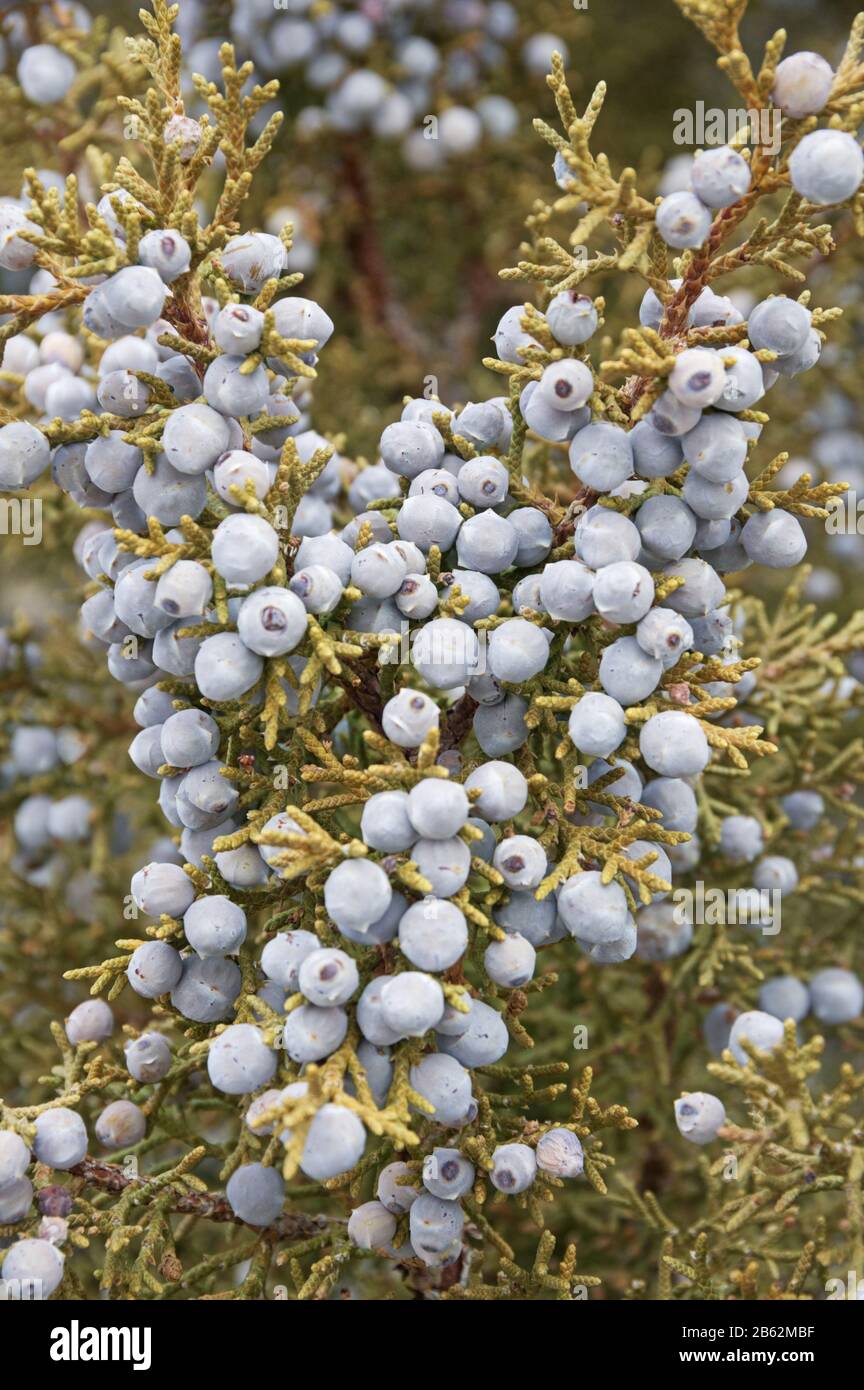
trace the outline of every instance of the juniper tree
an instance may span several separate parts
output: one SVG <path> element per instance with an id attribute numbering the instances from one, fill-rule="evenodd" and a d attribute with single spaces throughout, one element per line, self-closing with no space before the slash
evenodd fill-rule
<path id="1" fill-rule="evenodd" d="M 84 626 L 136 707 L 132 762 L 152 783 L 178 852 L 139 859 L 128 890 L 135 929 L 64 976 L 91 992 L 53 1032 L 62 1061 L 3 1109 L 0 1196 L 14 1236 L 3 1274 L 41 1278 L 44 1293 L 258 1297 L 282 1283 L 298 1298 L 324 1297 L 357 1265 L 367 1294 L 412 1290 L 456 1299 L 583 1298 L 601 1280 L 618 1297 L 822 1296 L 825 1274 L 860 1255 L 860 1086 L 851 1063 L 811 1084 L 824 1043 L 853 1052 L 863 1003 L 849 924 L 860 901 L 860 743 L 847 735 L 859 699 L 845 662 L 862 647 L 860 619 L 839 623 L 800 602 L 801 576 L 772 609 L 749 593 L 752 564 L 794 570 L 807 550 L 801 519 L 823 519 L 842 482 L 774 483 L 786 457 L 762 457 L 763 396 L 815 364 L 837 313 L 802 291 L 761 300 L 746 319 L 714 284 L 757 265 L 804 286 L 803 262 L 834 251 L 833 221 L 858 197 L 862 21 L 814 110 L 788 120 L 780 152 L 737 141 L 693 173 L 698 195 L 657 203 L 592 147 L 605 93 L 601 83 L 580 115 L 557 54 L 548 80 L 560 124 L 537 123 L 555 156 L 556 199 L 532 209 L 519 262 L 503 279 L 531 282 L 537 297 L 503 315 L 487 366 L 504 394 L 451 408 L 434 396 L 409 399 L 380 437 L 380 463 L 361 466 L 310 426 L 334 323 L 287 268 L 292 231 L 241 233 L 242 207 L 277 133 L 279 113 L 248 131 L 276 94 L 223 46 L 221 82 L 195 79 L 206 116 L 186 115 L 174 8 L 156 0 L 128 54 L 151 78 L 146 95 L 118 99 L 140 139 L 140 158 L 123 154 L 83 213 L 72 174 L 63 193 L 33 179 L 26 218 L 10 218 L 2 251 L 52 277 L 35 295 L 3 298 L 3 342 L 38 334 L 38 319 L 61 312 L 83 350 L 79 364 L 24 388 L 0 433 L 5 484 L 29 486 L 44 473 L 90 515 L 78 552 L 87 579 Z M 775 35 L 755 72 L 737 40 L 741 6 L 686 5 L 749 105 L 769 107 L 785 38 Z M 647 284 L 638 326 L 606 327 L 604 283 L 624 274 Z M 220 194 L 203 220 L 194 193 L 219 152 Z M 639 1246 L 641 1261 L 609 1267 L 610 1231 Z M 723 895 L 720 920 L 694 910 L 699 882 Z M 57 386 L 85 403 L 54 416 L 44 397 Z M 832 133 L 829 163 L 811 157 L 815 128 Z M 812 913 L 831 911 L 825 934 L 812 940 Z M 688 1166 L 688 1139 L 710 1155 Z"/>

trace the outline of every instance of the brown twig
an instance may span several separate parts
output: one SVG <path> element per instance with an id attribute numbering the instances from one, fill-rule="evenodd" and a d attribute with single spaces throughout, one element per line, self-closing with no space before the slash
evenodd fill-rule
<path id="1" fill-rule="evenodd" d="M 474 713 L 479 704 L 470 694 L 465 693 L 448 712 L 442 724 L 440 737 L 439 752 L 447 751 L 458 747 L 472 728 Z"/>
<path id="2" fill-rule="evenodd" d="M 376 673 L 362 664 L 355 664 L 341 657 L 342 664 L 348 673 L 348 679 L 340 682 L 350 702 L 370 720 L 378 733 L 383 733 L 381 722 L 383 706 L 380 684 Z"/>
<path id="3" fill-rule="evenodd" d="M 119 1193 L 134 1185 L 148 1186 L 148 1178 L 127 1173 L 115 1165 L 88 1156 L 69 1171 L 90 1186 L 96 1186 L 105 1191 Z M 245 1224 L 234 1212 L 225 1196 L 213 1193 L 178 1192 L 172 1205 L 173 1211 L 221 1223 Z M 285 1212 L 267 1230 L 268 1234 L 279 1238 L 298 1239 L 320 1234 L 327 1224 L 328 1218 L 296 1212 Z"/>
<path id="4" fill-rule="evenodd" d="M 422 344 L 408 321 L 404 308 L 396 302 L 386 258 L 376 231 L 372 199 L 365 164 L 355 141 L 345 140 L 342 146 L 342 172 L 353 203 L 353 216 L 348 227 L 347 244 L 358 275 L 352 286 L 355 302 L 361 315 L 370 319 L 373 327 L 385 327 L 402 351 L 419 361 L 422 354 Z"/>

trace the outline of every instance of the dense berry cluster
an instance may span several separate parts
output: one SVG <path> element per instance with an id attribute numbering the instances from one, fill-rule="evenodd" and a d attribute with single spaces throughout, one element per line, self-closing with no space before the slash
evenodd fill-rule
<path id="1" fill-rule="evenodd" d="M 526 36 L 517 9 L 506 0 L 448 0 L 437 7 L 420 0 L 395 5 L 372 3 L 327 9 L 305 0 L 274 6 L 271 0 L 256 0 L 231 7 L 231 36 L 240 52 L 266 74 L 286 74 L 298 105 L 297 134 L 310 138 L 329 132 L 344 136 L 366 133 L 383 141 L 398 141 L 408 167 L 423 171 L 479 148 L 484 141 L 501 141 L 513 135 L 519 116 L 515 102 L 494 90 L 502 69 L 515 60 L 524 76 L 543 78 L 554 50 L 567 50 L 557 35 L 537 33 Z M 219 72 L 219 40 L 200 38 L 190 47 L 189 67 L 217 79 Z M 186 0 L 180 14 L 190 37 L 203 26 L 203 7 Z"/>
<path id="2" fill-rule="evenodd" d="M 716 212 L 740 203 L 751 191 L 752 169 L 741 150 L 726 145 L 706 150 L 687 163 L 685 177 L 675 182 L 684 184 L 665 194 L 657 212 L 657 228 L 667 245 L 679 249 L 700 247 L 708 237 Z M 840 204 L 854 196 L 864 179 L 864 155 L 854 135 L 839 129 L 825 128 L 805 133 L 789 158 L 789 178 L 795 193 L 820 208 Z M 776 114 L 783 120 L 795 121 L 822 113 L 830 98 L 836 74 L 826 59 L 812 52 L 798 52 L 787 57 L 777 66 L 772 96 Z M 761 343 L 751 336 L 752 345 L 770 347 L 779 357 L 792 359 L 777 369 L 791 376 L 817 360 L 820 343 L 797 329 L 785 310 L 774 310 L 762 317 L 769 341 Z"/>
<path id="3" fill-rule="evenodd" d="M 381 434 L 378 462 L 358 467 L 312 427 L 310 385 L 335 326 L 320 304 L 298 294 L 288 267 L 291 235 L 202 228 L 188 186 L 173 200 L 121 166 L 76 242 L 70 234 L 54 276 L 39 261 L 47 208 L 4 203 L 0 266 L 35 272 L 30 294 L 56 298 L 77 287 L 80 326 L 63 314 L 8 334 L 4 365 L 19 376 L 29 416 L 0 426 L 0 486 L 14 492 L 48 477 L 79 507 L 103 514 L 81 530 L 77 556 L 89 582 L 80 631 L 135 700 L 131 763 L 152 782 L 168 836 L 131 876 L 127 908 L 139 934 L 90 973 L 95 993 L 66 1018 L 65 1037 L 78 1066 L 111 1040 L 122 990 L 154 1003 L 153 1023 L 124 1040 L 128 1086 L 113 1075 L 95 1113 L 75 1072 L 76 1094 L 0 1130 L 0 1225 L 26 1222 L 34 1196 L 29 1163 L 86 1177 L 90 1134 L 105 1154 L 145 1153 L 166 1089 L 235 1104 L 242 1133 L 222 1174 L 232 1216 L 256 1229 L 279 1223 L 293 1176 L 350 1187 L 352 1246 L 433 1269 L 457 1265 L 488 1189 L 530 1207 L 566 1179 L 598 1178 L 596 1127 L 632 1127 L 624 1108 L 586 1110 L 587 1088 L 557 1120 L 533 1103 L 531 1073 L 509 1057 L 529 995 L 555 980 L 538 972 L 538 953 L 563 941 L 585 968 L 668 961 L 691 948 L 694 922 L 673 891 L 700 873 L 706 773 L 774 752 L 748 700 L 758 701 L 757 660 L 743 656 L 727 579 L 754 565 L 789 570 L 804 559 L 807 489 L 775 499 L 746 469 L 764 423 L 756 408 L 775 381 L 816 365 L 823 340 L 808 297 L 768 296 L 743 314 L 708 285 L 654 276 L 639 315 L 653 370 L 617 394 L 594 346 L 605 307 L 563 276 L 550 278 L 543 309 L 517 303 L 498 322 L 491 368 L 508 381 L 508 393 L 450 408 L 434 396 L 411 398 Z M 734 873 L 752 925 L 769 933 L 800 877 L 778 836 L 819 825 L 826 804 L 803 780 L 770 817 L 728 812 L 711 825 L 705 853 Z M 785 1019 L 843 1025 L 861 1016 L 864 989 L 849 969 L 765 980 L 755 1010 L 717 1009 L 709 1036 L 742 1068 L 788 1044 Z M 695 160 L 688 211 L 659 204 L 656 230 L 673 247 L 702 245 L 714 210 L 742 202 L 751 184 L 748 162 L 728 149 Z M 93 801 L 35 795 L 21 802 L 15 828 L 26 873 L 42 873 L 55 843 L 87 836 Z M 68 1225 L 41 1189 L 39 1231 L 9 1248 L 2 1275 L 59 1287 Z M 160 121 L 168 175 L 213 159 L 212 126 L 186 115 L 180 97 Z M 13 730 L 7 780 L 74 760 L 75 739 L 38 724 Z M 727 1122 L 722 1101 L 696 1091 L 674 1102 L 683 1138 L 706 1145 Z M 556 450 L 570 465 L 565 505 L 531 488 L 531 458 Z M 329 113 L 356 129 L 355 72 L 336 87 Z M 793 115 L 803 76 L 780 65 L 776 99 Z M 575 150 L 558 148 L 558 188 L 578 183 Z M 305 33 L 314 66 L 323 19 L 286 21 Z M 369 1173 L 375 1198 L 356 1200 Z"/>

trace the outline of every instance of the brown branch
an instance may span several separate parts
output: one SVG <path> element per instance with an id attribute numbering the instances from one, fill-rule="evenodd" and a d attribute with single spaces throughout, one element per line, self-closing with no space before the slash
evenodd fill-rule
<path id="1" fill-rule="evenodd" d="M 377 733 L 383 733 L 381 722 L 383 707 L 380 684 L 376 673 L 363 665 L 353 663 L 341 657 L 341 663 L 349 674 L 349 680 L 339 682 L 350 702 L 371 721 Z"/>
<path id="2" fill-rule="evenodd" d="M 353 297 L 361 316 L 371 320 L 371 328 L 385 327 L 401 349 L 416 361 L 422 359 L 422 344 L 408 321 L 404 308 L 396 302 L 385 254 L 376 231 L 373 202 L 365 166 L 357 142 L 349 139 L 342 142 L 342 172 L 353 203 L 353 216 L 349 224 L 346 242 L 359 277 L 352 284 Z"/>
<path id="3" fill-rule="evenodd" d="M 115 1165 L 88 1156 L 69 1171 L 73 1176 L 81 1179 L 87 1184 L 108 1192 L 120 1193 L 132 1186 L 139 1185 L 146 1189 L 150 1181 L 146 1176 L 134 1176 Z M 178 1192 L 172 1205 L 172 1211 L 221 1223 L 245 1224 L 233 1211 L 226 1197 L 215 1193 Z M 327 1226 L 328 1218 L 297 1212 L 286 1212 L 266 1229 L 268 1234 L 279 1238 L 298 1239 L 317 1235 Z"/>
<path id="4" fill-rule="evenodd" d="M 553 536 L 552 545 L 553 549 L 558 548 L 574 534 L 578 518 L 595 503 L 600 494 L 594 490 L 581 486 L 576 492 L 563 517 L 553 529 Z"/>
<path id="5" fill-rule="evenodd" d="M 474 714 L 479 704 L 470 694 L 465 693 L 448 712 L 441 728 L 439 752 L 447 751 L 458 747 L 471 730 Z"/>
<path id="6" fill-rule="evenodd" d="M 705 243 L 691 258 L 680 285 L 666 305 L 658 332 L 661 338 L 674 342 L 683 338 L 687 331 L 690 310 L 709 282 L 709 275 L 715 255 L 722 244 L 746 218 L 762 196 L 773 189 L 764 187 L 764 182 L 770 171 L 770 161 L 763 155 L 753 161 L 754 178 L 747 194 L 735 203 L 717 213 Z M 625 408 L 629 405 L 630 413 L 649 383 L 649 378 L 637 377 L 630 382 L 626 395 Z M 738 250 L 743 253 L 748 243 Z"/>

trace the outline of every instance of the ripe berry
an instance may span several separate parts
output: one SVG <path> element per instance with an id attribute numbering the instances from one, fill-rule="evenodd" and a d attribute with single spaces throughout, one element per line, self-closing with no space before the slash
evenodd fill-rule
<path id="1" fill-rule="evenodd" d="M 471 1003 L 467 1026 L 458 1036 L 440 1034 L 438 1039 L 439 1051 L 448 1054 L 467 1067 L 473 1068 L 495 1064 L 504 1056 L 509 1046 L 509 1035 L 507 1026 L 501 1014 L 480 1000 L 474 999 Z"/>
<path id="2" fill-rule="evenodd" d="M 633 470 L 633 454 L 628 435 L 621 427 L 605 421 L 598 421 L 588 425 L 577 433 L 570 446 L 569 455 L 571 467 L 582 483 L 598 492 L 608 492 L 629 478 Z"/>
<path id="3" fill-rule="evenodd" d="M 353 1168 L 362 1156 L 365 1145 L 365 1131 L 361 1120 L 351 1111 L 336 1103 L 325 1103 L 315 1115 L 310 1125 L 300 1160 L 300 1166 L 308 1177 L 321 1182 Z"/>
<path id="4" fill-rule="evenodd" d="M 303 958 L 298 971 L 298 987 L 311 1004 L 323 1007 L 345 1004 L 356 992 L 359 982 L 357 967 L 351 957 L 341 950 L 330 948 L 323 948 L 311 952 Z"/>
<path id="5" fill-rule="evenodd" d="M 533 1184 L 537 1168 L 537 1159 L 534 1150 L 527 1145 L 519 1143 L 511 1143 L 497 1146 L 492 1155 L 492 1168 L 489 1176 L 493 1185 L 497 1190 L 511 1195 L 523 1192 Z"/>
<path id="6" fill-rule="evenodd" d="M 536 960 L 536 950 L 529 940 L 518 933 L 510 933 L 504 940 L 491 942 L 484 953 L 483 961 L 485 970 L 490 979 L 503 987 L 513 989 L 521 987 L 533 977 Z"/>
<path id="7" fill-rule="evenodd" d="M 226 1196 L 234 1214 L 241 1220 L 254 1227 L 263 1227 L 271 1225 L 281 1212 L 284 1201 L 284 1182 L 279 1172 L 275 1168 L 255 1162 L 242 1164 L 232 1174 L 226 1186 Z"/>
<path id="8" fill-rule="evenodd" d="M 294 650 L 307 634 L 307 611 L 297 595 L 285 589 L 274 586 L 266 586 L 257 590 L 242 603 L 237 616 L 238 635 L 249 652 L 268 657 L 283 655 Z"/>
<path id="9" fill-rule="evenodd" d="M 810 979 L 809 986 L 813 1014 L 822 1022 L 832 1025 L 845 1023 L 859 1017 L 864 1009 L 864 987 L 857 975 L 850 971 L 838 968 L 828 968 L 817 972 Z"/>

